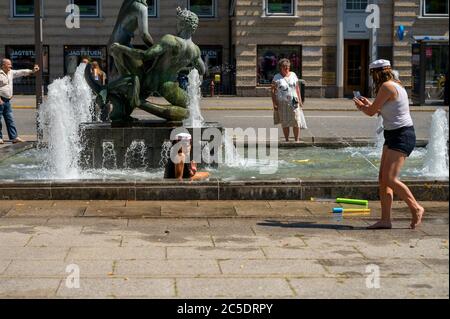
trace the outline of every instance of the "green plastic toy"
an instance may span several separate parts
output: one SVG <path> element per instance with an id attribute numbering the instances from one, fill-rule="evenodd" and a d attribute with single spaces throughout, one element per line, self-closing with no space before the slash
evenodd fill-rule
<path id="1" fill-rule="evenodd" d="M 336 203 L 351 204 L 356 205 L 360 205 L 368 207 L 368 200 L 351 199 L 345 198 L 337 198 L 336 201 Z"/>

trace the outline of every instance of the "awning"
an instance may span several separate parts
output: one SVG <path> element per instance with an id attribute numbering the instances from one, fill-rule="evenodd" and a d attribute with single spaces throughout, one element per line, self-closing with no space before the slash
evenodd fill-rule
<path id="1" fill-rule="evenodd" d="M 449 41 L 449 37 L 447 36 L 413 36 L 413 39 L 417 42 L 444 42 L 448 43 Z"/>

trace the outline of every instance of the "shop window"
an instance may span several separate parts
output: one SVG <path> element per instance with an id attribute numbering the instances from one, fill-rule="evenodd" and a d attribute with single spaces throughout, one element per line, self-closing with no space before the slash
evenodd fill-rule
<path id="1" fill-rule="evenodd" d="M 364 11 L 368 5 L 368 0 L 347 0 L 346 3 L 346 10 L 360 11 Z"/>
<path id="2" fill-rule="evenodd" d="M 446 78 L 448 75 L 449 64 L 448 60 L 449 56 L 449 49 L 448 45 L 429 44 L 425 46 L 425 96 L 426 100 L 444 100 L 444 93 Z"/>
<path id="3" fill-rule="evenodd" d="M 430 17 L 437 16 L 448 16 L 449 12 L 449 1 L 447 0 L 422 0 L 422 8 L 421 12 L 422 16 L 426 16 Z"/>
<path id="4" fill-rule="evenodd" d="M 190 0 L 189 3 L 189 10 L 193 12 L 199 16 L 200 17 L 214 17 L 215 15 L 215 0 Z"/>
<path id="5" fill-rule="evenodd" d="M 13 17 L 34 17 L 34 0 L 12 0 L 12 13 Z M 41 3 L 41 13 L 43 10 L 43 0 Z"/>
<path id="6" fill-rule="evenodd" d="M 14 69 L 18 70 L 21 69 L 33 69 L 35 62 L 35 50 L 33 45 L 6 45 L 5 48 L 5 57 L 11 60 Z M 14 80 L 14 92 L 17 94 L 35 94 L 35 76 L 30 76 L 28 77 L 21 77 Z M 43 64 L 41 67 L 43 74 L 44 85 L 46 88 L 49 83 L 49 46 L 45 45 L 43 48 Z"/>
<path id="7" fill-rule="evenodd" d="M 214 84 L 215 94 L 219 94 L 222 92 L 221 87 L 223 83 L 223 71 L 222 57 L 223 51 L 221 46 L 204 46 L 200 45 L 201 56 L 206 68 L 206 72 L 204 76 L 203 75 L 202 90 L 203 94 L 207 95 L 210 94 L 211 87 L 211 83 L 213 80 Z"/>
<path id="8" fill-rule="evenodd" d="M 377 49 L 377 59 L 383 59 L 391 61 L 391 64 L 394 68 L 393 59 L 393 46 L 378 46 Z"/>
<path id="9" fill-rule="evenodd" d="M 420 41 L 412 45 L 412 100 L 414 105 L 434 104 L 439 104 L 445 100 L 448 102 L 448 88 L 449 52 L 449 48 L 448 43 L 431 42 L 425 41 Z"/>
<path id="10" fill-rule="evenodd" d="M 266 2 L 266 10 L 265 14 L 268 16 L 273 15 L 294 15 L 294 6 L 296 1 L 294 0 L 265 0 Z"/>
<path id="11" fill-rule="evenodd" d="M 78 6 L 80 10 L 80 16 L 83 17 L 99 17 L 100 15 L 100 6 L 99 1 L 101 0 L 72 0 L 72 3 Z"/>
<path id="12" fill-rule="evenodd" d="M 278 65 L 279 59 L 288 58 L 291 63 L 291 71 L 295 73 L 300 79 L 302 75 L 302 46 L 289 45 L 285 46 L 272 46 L 262 45 L 257 48 L 258 61 L 257 70 L 257 80 L 259 85 L 264 85 L 271 84 L 274 76 L 279 72 Z"/>
<path id="13" fill-rule="evenodd" d="M 88 58 L 90 62 L 97 61 L 101 69 L 106 72 L 107 70 L 107 51 L 106 46 L 100 46 L 66 45 L 64 48 L 64 73 L 67 75 L 73 75 L 81 62 L 82 58 Z"/>
<path id="14" fill-rule="evenodd" d="M 148 16 L 151 17 L 157 17 L 157 9 L 158 1 L 156 0 L 147 0 L 148 8 Z"/>

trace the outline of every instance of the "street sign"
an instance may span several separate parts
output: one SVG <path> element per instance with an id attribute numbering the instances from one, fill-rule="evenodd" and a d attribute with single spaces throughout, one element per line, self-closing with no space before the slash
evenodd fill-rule
<path id="1" fill-rule="evenodd" d="M 402 41 L 404 38 L 405 33 L 405 29 L 403 25 L 400 25 L 397 29 L 397 36 L 400 41 Z"/>

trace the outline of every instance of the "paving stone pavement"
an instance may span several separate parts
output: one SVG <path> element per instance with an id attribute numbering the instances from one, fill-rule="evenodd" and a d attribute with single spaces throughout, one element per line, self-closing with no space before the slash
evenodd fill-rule
<path id="1" fill-rule="evenodd" d="M 378 203 L 371 202 L 372 215 L 337 220 L 327 211 L 335 204 L 293 201 L 247 202 L 224 201 L 220 202 L 196 201 L 178 202 L 74 201 L 0 201 L 0 211 L 4 212 L 0 220 L 0 298 L 294 298 L 449 298 L 449 247 L 448 202 L 422 202 L 429 211 L 422 226 L 415 230 L 408 229 L 410 215 L 403 203 L 395 202 L 393 229 L 376 231 L 364 229 L 376 219 Z M 77 289 L 71 280 L 79 273 L 79 285 Z"/>

